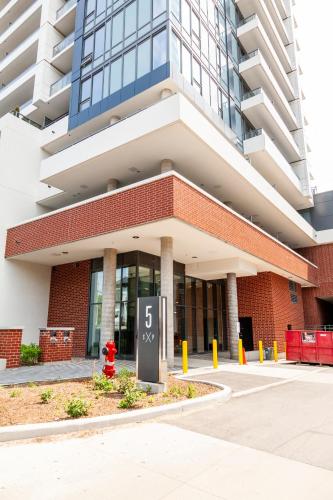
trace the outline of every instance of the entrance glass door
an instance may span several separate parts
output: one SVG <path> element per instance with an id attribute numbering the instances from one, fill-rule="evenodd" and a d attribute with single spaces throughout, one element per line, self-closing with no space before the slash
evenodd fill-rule
<path id="1" fill-rule="evenodd" d="M 98 270 L 96 271 L 93 270 L 91 277 L 90 295 L 89 318 L 89 326 L 87 342 L 87 357 L 98 358 L 99 356 L 100 339 L 101 327 L 102 305 L 103 279 L 103 271 Z"/>

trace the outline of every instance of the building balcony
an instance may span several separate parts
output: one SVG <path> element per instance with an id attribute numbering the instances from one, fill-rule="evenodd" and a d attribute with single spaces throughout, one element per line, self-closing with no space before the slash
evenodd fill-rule
<path id="1" fill-rule="evenodd" d="M 28 9 L 35 0 L 26 0 L 23 2 L 20 0 L 9 0 L 5 6 L 0 10 L 0 33 L 4 32 L 7 28 L 15 22 L 15 20 L 19 18 L 24 12 L 24 11 Z"/>
<path id="2" fill-rule="evenodd" d="M 24 71 L 28 67 L 32 66 L 36 62 L 38 46 L 39 30 L 37 30 L 27 38 L 3 59 L 0 62 L 0 83 L 7 86 L 14 79 Z"/>
<path id="3" fill-rule="evenodd" d="M 253 14 L 257 15 L 274 49 L 282 64 L 285 71 L 288 72 L 292 70 L 292 65 L 284 44 L 286 42 L 281 37 L 279 32 L 277 29 L 264 0 L 235 0 L 245 19 L 246 24 L 246 19 L 250 19 Z"/>
<path id="4" fill-rule="evenodd" d="M 278 82 L 287 99 L 291 100 L 295 98 L 294 91 L 286 72 L 286 71 L 279 58 L 258 16 L 256 14 L 245 20 L 243 25 L 239 26 L 237 32 L 239 40 L 247 52 L 248 53 L 255 52 L 258 48 L 268 62 L 274 76 Z"/>
<path id="5" fill-rule="evenodd" d="M 64 5 L 57 10 L 56 14 L 56 18 L 54 23 L 54 27 L 60 32 L 66 36 L 73 32 L 75 27 L 75 18 L 76 12 L 77 0 L 69 0 L 64 3 Z"/>
<path id="6" fill-rule="evenodd" d="M 71 79 L 72 75 L 71 71 L 65 75 L 55 82 L 50 86 L 50 97 L 51 97 L 60 92 L 71 85 Z"/>
<path id="7" fill-rule="evenodd" d="M 42 0 L 37 0 L 18 17 L 15 20 L 0 36 L 0 48 L 2 53 L 10 53 L 40 27 L 40 18 L 41 14 Z"/>
<path id="8" fill-rule="evenodd" d="M 75 33 L 73 32 L 53 47 L 53 57 L 50 63 L 55 67 L 61 72 L 66 73 L 70 71 L 72 66 L 72 61 L 74 41 L 74 37 Z"/>
<path id="9" fill-rule="evenodd" d="M 34 64 L 25 70 L 7 85 L 0 88 L 0 116 L 4 115 L 10 110 L 20 106 L 28 101 L 32 97 L 33 93 L 35 75 L 36 69 L 36 65 Z"/>
<path id="10" fill-rule="evenodd" d="M 276 0 L 265 0 L 266 2 L 267 7 L 276 27 L 277 31 L 278 31 L 282 41 L 283 41 L 284 45 L 288 45 L 291 41 L 290 39 L 284 23 L 283 20 L 288 16 L 284 15 L 282 16 L 277 4 Z"/>
<path id="11" fill-rule="evenodd" d="M 274 185 L 277 190 L 297 211 L 309 207 L 308 192 L 303 193 L 302 184 L 300 180 L 296 175 L 293 169 L 266 132 L 262 129 L 258 130 L 252 131 L 245 137 L 243 144 L 244 148 L 244 155 L 249 158 L 250 162 L 270 184 Z"/>
<path id="12" fill-rule="evenodd" d="M 124 119 L 95 133 L 90 133 L 85 124 L 81 131 L 76 130 L 71 133 L 70 139 L 77 142 L 67 146 L 42 161 L 40 181 L 62 191 L 60 198 L 55 197 L 40 202 L 51 208 L 58 208 L 57 204 L 89 197 L 105 191 L 109 177 L 118 179 L 123 187 L 137 180 L 143 180 L 159 173 L 161 159 L 168 158 L 173 161 L 176 169 L 186 176 L 198 186 L 204 186 L 205 190 L 222 201 L 227 200 L 237 212 L 248 215 L 260 212 L 261 223 L 271 233 L 283 232 L 287 241 L 308 242 L 312 241 L 312 229 L 281 195 L 262 176 L 244 157 L 223 133 L 180 93 L 160 101 Z M 51 137 L 56 136 L 58 127 L 44 132 Z M 59 131 L 64 129 L 59 121 Z M 57 140 L 64 142 L 68 136 Z M 125 116 L 116 109 L 113 112 Z"/>
<path id="13" fill-rule="evenodd" d="M 287 100 L 263 55 L 259 50 L 258 50 L 244 57 L 239 66 L 239 71 L 242 76 L 251 90 L 262 88 L 274 104 L 290 131 L 298 128 L 297 120 Z"/>
<path id="14" fill-rule="evenodd" d="M 290 132 L 271 101 L 262 89 L 260 88 L 245 95 L 241 104 L 242 111 L 253 125 L 256 129 L 264 128 L 289 162 L 299 161 L 301 158 L 299 150 Z"/>
<path id="15" fill-rule="evenodd" d="M 285 2 L 284 0 L 275 0 L 276 5 L 278 10 L 280 14 L 282 19 L 284 19 L 288 17 L 288 14 Z"/>

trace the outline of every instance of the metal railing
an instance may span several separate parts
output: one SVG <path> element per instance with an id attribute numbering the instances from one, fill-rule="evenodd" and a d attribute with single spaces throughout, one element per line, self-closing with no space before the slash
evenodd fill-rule
<path id="1" fill-rule="evenodd" d="M 70 9 L 71 7 L 77 3 L 77 0 L 68 0 L 64 5 L 57 10 L 56 15 L 56 20 L 57 20 L 64 15 L 66 11 Z"/>
<path id="2" fill-rule="evenodd" d="M 261 128 L 259 129 L 253 129 L 249 130 L 244 133 L 244 140 L 250 139 L 258 136 L 262 135 L 263 131 L 263 129 Z"/>
<path id="3" fill-rule="evenodd" d="M 19 111 L 14 110 L 10 112 L 12 113 L 11 114 L 16 117 L 29 124 L 41 130 L 43 127 L 39 124 L 21 114 Z"/>
<path id="4" fill-rule="evenodd" d="M 254 57 L 259 54 L 259 49 L 257 49 L 249 53 L 244 55 L 240 58 L 239 63 L 245 62 L 246 61 Z"/>
<path id="5" fill-rule="evenodd" d="M 73 32 L 70 34 L 60 42 L 56 45 L 54 46 L 53 51 L 53 57 L 60 53 L 61 52 L 72 43 L 74 42 L 74 40 L 75 32 Z"/>
<path id="6" fill-rule="evenodd" d="M 262 93 L 262 88 L 258 88 L 256 89 L 255 89 L 245 93 L 244 94 L 242 98 L 242 101 L 246 100 Z"/>
<path id="7" fill-rule="evenodd" d="M 306 328 L 303 329 L 305 330 L 324 331 L 333 331 L 333 325 L 306 325 Z"/>
<path id="8" fill-rule="evenodd" d="M 253 14 L 248 17 L 242 20 L 238 23 L 238 27 L 242 26 L 246 24 L 256 18 L 258 16 L 255 14 Z"/>
<path id="9" fill-rule="evenodd" d="M 54 95 L 56 93 L 71 83 L 72 72 L 71 71 L 65 75 L 55 82 L 50 86 L 50 96 Z"/>

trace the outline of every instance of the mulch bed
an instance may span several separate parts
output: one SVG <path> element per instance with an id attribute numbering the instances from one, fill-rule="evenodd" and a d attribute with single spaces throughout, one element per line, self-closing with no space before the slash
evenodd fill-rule
<path id="1" fill-rule="evenodd" d="M 0 387 L 0 426 L 5 426 L 17 424 L 37 423 L 63 420 L 69 418 L 65 409 L 69 400 L 73 398 L 81 398 L 90 403 L 88 417 L 120 413 L 137 409 L 167 404 L 188 399 L 188 382 L 178 380 L 169 375 L 168 392 L 154 395 L 146 394 L 130 409 L 119 409 L 118 405 L 123 395 L 115 391 L 104 393 L 93 389 L 93 384 L 91 379 L 38 384 L 30 384 L 23 386 Z M 220 389 L 200 383 L 191 382 L 190 384 L 194 389 L 194 397 L 207 395 Z M 45 404 L 41 401 L 41 393 L 47 389 L 52 389 L 52 398 L 49 403 Z"/>

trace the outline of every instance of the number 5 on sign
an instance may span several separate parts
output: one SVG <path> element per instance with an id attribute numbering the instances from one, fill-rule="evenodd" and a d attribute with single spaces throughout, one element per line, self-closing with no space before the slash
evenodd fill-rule
<path id="1" fill-rule="evenodd" d="M 152 326 L 152 313 L 149 311 L 153 308 L 152 307 L 151 305 L 147 306 L 146 307 L 146 319 L 145 324 L 146 328 L 150 329 Z"/>

